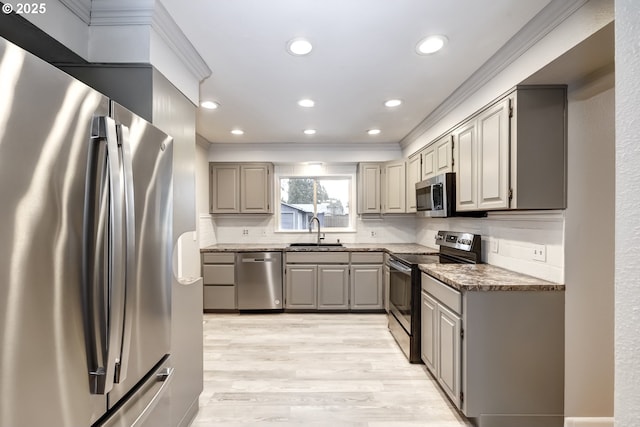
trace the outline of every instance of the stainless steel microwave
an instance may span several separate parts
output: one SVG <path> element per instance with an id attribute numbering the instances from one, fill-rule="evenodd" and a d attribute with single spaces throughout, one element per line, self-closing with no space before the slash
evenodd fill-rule
<path id="1" fill-rule="evenodd" d="M 445 173 L 423 181 L 416 183 L 416 193 L 417 211 L 420 216 L 433 217 L 449 217 L 455 215 L 455 173 Z"/>

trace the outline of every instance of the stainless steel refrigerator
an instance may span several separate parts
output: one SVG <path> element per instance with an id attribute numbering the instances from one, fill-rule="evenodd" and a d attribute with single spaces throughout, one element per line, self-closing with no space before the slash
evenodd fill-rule
<path id="1" fill-rule="evenodd" d="M 168 387 L 172 373 L 170 354 L 172 227 L 172 138 L 92 89 L 0 37 L 0 427 L 167 426 L 171 417 Z"/>

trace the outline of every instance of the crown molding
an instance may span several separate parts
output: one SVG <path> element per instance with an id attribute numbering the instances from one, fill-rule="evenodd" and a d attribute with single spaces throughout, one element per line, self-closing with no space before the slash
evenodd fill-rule
<path id="1" fill-rule="evenodd" d="M 90 24 L 91 16 L 91 0 L 60 0 L 61 3 L 79 18 L 88 25 Z"/>
<path id="2" fill-rule="evenodd" d="M 575 12 L 588 2 L 588 0 L 554 0 L 543 9 L 490 58 L 422 121 L 404 137 L 400 141 L 400 147 L 405 148 L 461 104 L 480 88 L 491 80 Z"/>
<path id="3" fill-rule="evenodd" d="M 135 25 L 148 26 L 157 33 L 162 41 L 196 78 L 200 82 L 211 75 L 211 70 L 160 1 L 152 0 L 92 0 L 90 26 L 131 26 Z"/>

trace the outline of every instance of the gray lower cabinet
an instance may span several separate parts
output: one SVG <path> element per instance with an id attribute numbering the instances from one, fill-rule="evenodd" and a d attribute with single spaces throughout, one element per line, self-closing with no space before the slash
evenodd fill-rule
<path id="1" fill-rule="evenodd" d="M 351 254 L 350 281 L 350 308 L 355 311 L 360 310 L 381 310 L 385 308 L 383 296 L 384 285 L 383 284 L 383 252 L 355 252 Z"/>
<path id="2" fill-rule="evenodd" d="M 286 290 L 285 295 L 285 308 L 294 309 L 317 309 L 317 301 L 316 297 L 318 280 L 317 279 L 318 265 L 287 265 L 285 269 L 286 280 L 285 285 Z"/>
<path id="3" fill-rule="evenodd" d="M 446 285 L 432 282 L 428 276 L 422 282 L 428 282 L 429 287 L 423 286 L 421 306 L 421 358 L 429 370 L 434 376 L 442 388 L 456 406 L 460 407 L 460 394 L 461 372 L 460 358 L 461 334 L 461 318 L 459 313 L 461 306 L 461 294 Z M 443 300 L 441 301 L 428 292 L 428 290 Z M 448 308 L 446 302 L 453 306 L 453 308 Z"/>
<path id="4" fill-rule="evenodd" d="M 317 302 L 317 310 L 347 310 L 349 307 L 349 293 L 348 282 L 349 270 L 347 265 L 318 265 Z"/>
<path id="5" fill-rule="evenodd" d="M 351 265 L 351 310 L 376 310 L 384 308 L 383 298 L 382 273 L 382 265 Z"/>
<path id="6" fill-rule="evenodd" d="M 456 407 L 467 417 L 475 420 L 475 426 L 519 426 L 562 427 L 564 422 L 564 291 L 458 291 L 423 272 L 421 306 L 421 357 L 427 368 Z"/>
<path id="7" fill-rule="evenodd" d="M 235 278 L 235 253 L 202 253 L 203 293 L 203 309 L 206 311 L 229 310 L 237 310 Z"/>

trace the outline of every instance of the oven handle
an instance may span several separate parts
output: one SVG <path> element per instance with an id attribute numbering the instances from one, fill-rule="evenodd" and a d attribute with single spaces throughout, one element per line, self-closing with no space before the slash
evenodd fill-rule
<path id="1" fill-rule="evenodd" d="M 396 261 L 392 260 L 388 260 L 388 265 L 392 268 L 404 274 L 410 275 L 412 270 L 410 267 L 406 267 L 406 266 Z"/>

